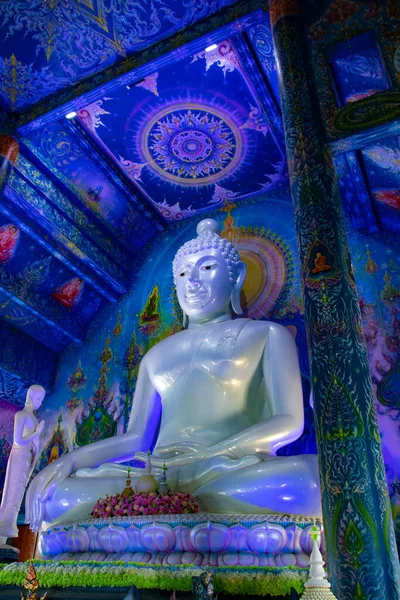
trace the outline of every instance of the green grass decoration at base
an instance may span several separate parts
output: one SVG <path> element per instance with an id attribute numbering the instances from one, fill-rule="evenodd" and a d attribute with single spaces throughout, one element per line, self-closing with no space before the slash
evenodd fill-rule
<path id="1" fill-rule="evenodd" d="M 134 584 L 140 589 L 152 589 L 184 591 L 191 591 L 192 576 L 197 576 L 206 568 L 193 565 L 183 565 L 171 567 L 142 563 L 79 561 L 33 561 L 36 569 L 41 588 L 69 588 L 73 587 L 88 588 L 129 587 Z M 206 567 L 213 572 L 213 581 L 216 592 L 238 595 L 275 596 L 288 596 L 293 587 L 299 594 L 303 592 L 309 570 L 296 567 Z M 22 587 L 25 577 L 28 563 L 13 563 L 9 565 L 0 565 L 0 586 L 13 586 Z"/>

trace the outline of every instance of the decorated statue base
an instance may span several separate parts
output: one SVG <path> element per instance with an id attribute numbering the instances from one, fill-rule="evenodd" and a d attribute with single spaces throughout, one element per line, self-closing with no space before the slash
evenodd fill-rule
<path id="1" fill-rule="evenodd" d="M 136 562 L 157 565 L 170 565 L 191 564 L 199 566 L 261 566 L 282 567 L 289 566 L 308 567 L 313 546 L 312 530 L 315 519 L 276 514 L 262 515 L 229 515 L 198 513 L 194 514 L 99 518 L 53 526 L 40 533 L 39 548 L 42 556 L 53 560 L 112 561 Z M 322 522 L 316 519 L 317 528 L 322 532 Z"/>

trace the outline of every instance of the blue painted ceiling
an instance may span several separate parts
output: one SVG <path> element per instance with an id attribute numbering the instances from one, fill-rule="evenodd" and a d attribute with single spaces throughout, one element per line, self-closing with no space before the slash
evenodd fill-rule
<path id="1" fill-rule="evenodd" d="M 0 32 L 1 38 L 0 81 L 0 97 L 3 107 L 10 111 L 24 110 L 58 90 L 66 88 L 116 63 L 126 57 L 141 51 L 226 6 L 232 4 L 234 0 L 148 0 L 137 2 L 119 2 L 118 6 L 113 0 L 13 0 L 0 3 Z"/>
<path id="2" fill-rule="evenodd" d="M 163 221 L 175 221 L 215 208 L 232 199 L 236 202 L 287 186 L 287 172 L 281 123 L 275 99 L 269 95 L 243 34 L 237 34 L 217 44 L 212 50 L 189 53 L 178 61 L 174 56 L 164 68 L 152 72 L 139 82 L 114 89 L 79 111 L 72 124 L 63 119 L 28 133 L 23 141 L 34 155 L 73 191 L 78 190 L 83 198 L 84 204 L 131 248 L 142 246 L 152 233 L 140 218 L 140 213 L 110 179 L 98 162 L 99 151 L 132 187 L 133 193 L 140 203 L 152 207 Z M 263 33 L 265 41 L 272 50 L 269 27 L 266 22 L 252 27 Z M 275 70 L 270 66 L 274 78 Z"/>
<path id="3" fill-rule="evenodd" d="M 0 104 L 10 114 L 29 112 L 15 133 L 20 143 L 20 154 L 0 204 L 0 321 L 33 340 L 39 348 L 51 349 L 46 363 L 56 363 L 56 357 L 70 342 L 81 342 L 92 319 L 106 303 L 117 301 L 128 289 L 147 242 L 160 231 L 183 219 L 269 194 L 290 197 L 277 78 L 268 14 L 260 10 L 235 20 L 201 36 L 182 45 L 185 27 L 231 4 L 245 12 L 244 0 L 187 0 L 122 2 L 118 11 L 111 1 L 18 0 L 0 3 Z M 399 232 L 399 138 L 393 134 L 358 151 L 335 156 L 343 198 L 355 228 L 373 231 L 384 228 Z M 329 56 L 338 103 L 356 102 L 362 96 L 391 85 L 384 68 L 375 37 L 364 38 L 350 52 L 336 45 Z M 119 76 L 106 84 L 87 90 L 90 77 L 169 38 L 173 41 L 154 60 Z M 331 3 L 321 5 L 310 2 L 314 12 L 307 15 L 311 32 L 324 26 L 324 37 L 332 31 L 325 17 Z M 58 91 L 59 108 L 44 115 L 43 105 Z M 63 98 L 72 88 L 75 99 L 62 108 Z M 350 60 L 357 52 L 372 67 L 367 71 L 361 60 Z M 70 120 L 65 115 L 74 107 L 77 114 Z"/>

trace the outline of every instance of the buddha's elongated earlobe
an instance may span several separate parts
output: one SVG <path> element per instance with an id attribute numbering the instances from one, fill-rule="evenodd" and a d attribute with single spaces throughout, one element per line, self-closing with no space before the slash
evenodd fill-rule
<path id="1" fill-rule="evenodd" d="M 186 329 L 187 329 L 189 324 L 189 320 L 188 316 L 184 311 L 183 313 L 183 328 Z"/>
<path id="2" fill-rule="evenodd" d="M 235 265 L 236 275 L 236 281 L 233 287 L 231 298 L 231 304 L 233 312 L 238 315 L 242 314 L 242 309 L 240 301 L 240 297 L 242 289 L 246 276 L 246 272 L 247 268 L 245 263 L 241 261 Z"/>

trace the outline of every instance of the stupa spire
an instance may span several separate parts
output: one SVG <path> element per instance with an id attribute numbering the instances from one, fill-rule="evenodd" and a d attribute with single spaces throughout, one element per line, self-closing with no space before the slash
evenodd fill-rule
<path id="1" fill-rule="evenodd" d="M 309 578 L 305 585 L 306 590 L 301 597 L 302 600 L 337 600 L 336 598 L 330 589 L 331 585 L 327 579 L 327 576 L 324 567 L 324 561 L 317 542 L 320 533 L 315 523 L 312 529 L 311 536 L 313 539 L 313 548 L 310 557 L 310 573 Z"/>

